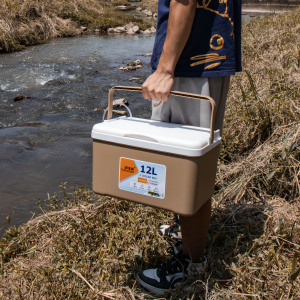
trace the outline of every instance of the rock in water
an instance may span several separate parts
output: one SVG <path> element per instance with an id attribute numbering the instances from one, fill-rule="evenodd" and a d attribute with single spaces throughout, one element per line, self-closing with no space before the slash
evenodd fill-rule
<path id="1" fill-rule="evenodd" d="M 137 77 L 132 77 L 134 78 L 129 79 L 129 81 L 133 81 L 139 83 L 141 83 L 141 79 Z"/>
<path id="2" fill-rule="evenodd" d="M 115 29 L 114 27 L 114 32 L 117 33 L 122 33 L 126 32 L 126 31 L 125 27 L 116 27 Z"/>
<path id="3" fill-rule="evenodd" d="M 124 98 L 119 98 L 121 99 L 117 99 L 113 101 L 113 108 L 119 108 L 124 106 L 121 104 L 129 105 L 128 101 Z"/>
<path id="4" fill-rule="evenodd" d="M 138 28 L 140 27 L 136 25 L 132 27 L 132 31 L 135 33 L 138 33 L 140 29 Z"/>
<path id="5" fill-rule="evenodd" d="M 14 102 L 22 101 L 23 100 L 31 98 L 20 94 L 17 94 L 14 98 Z"/>
<path id="6" fill-rule="evenodd" d="M 151 31 L 148 29 L 147 29 L 143 31 L 143 34 L 151 34 Z"/>
<path id="7" fill-rule="evenodd" d="M 135 60 L 137 61 L 127 63 L 128 66 L 136 66 L 141 65 L 142 67 L 142 62 L 139 60 Z"/>
<path id="8" fill-rule="evenodd" d="M 131 22 L 125 25 L 125 29 L 128 31 L 130 29 L 134 27 L 134 24 Z"/>

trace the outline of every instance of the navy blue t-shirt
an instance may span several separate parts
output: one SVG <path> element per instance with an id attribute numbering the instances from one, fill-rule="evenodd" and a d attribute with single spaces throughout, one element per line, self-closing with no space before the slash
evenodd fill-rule
<path id="1" fill-rule="evenodd" d="M 211 77 L 232 75 L 241 70 L 241 0 L 198 0 L 195 17 L 190 36 L 180 57 L 176 66 L 175 73 L 175 77 Z M 157 29 L 151 64 L 153 71 L 156 70 L 166 37 L 169 13 L 170 0 L 159 0 L 158 7 Z"/>

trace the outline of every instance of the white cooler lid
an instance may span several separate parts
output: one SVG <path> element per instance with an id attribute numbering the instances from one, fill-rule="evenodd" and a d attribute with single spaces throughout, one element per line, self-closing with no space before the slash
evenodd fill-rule
<path id="1" fill-rule="evenodd" d="M 101 141 L 105 141 L 142 148 L 153 150 L 188 156 L 201 156 L 220 143 L 221 141 L 219 130 L 214 132 L 214 140 L 212 144 L 209 144 L 210 133 L 210 129 L 199 127 L 190 126 L 163 122 L 152 120 L 128 117 L 122 117 L 103 121 L 93 126 L 91 138 Z"/>

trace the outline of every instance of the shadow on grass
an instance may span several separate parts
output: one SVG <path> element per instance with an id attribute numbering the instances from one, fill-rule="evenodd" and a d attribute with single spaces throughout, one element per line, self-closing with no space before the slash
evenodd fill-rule
<path id="1" fill-rule="evenodd" d="M 254 241 L 263 235 L 267 216 L 264 212 L 265 208 L 264 204 L 234 204 L 221 208 L 216 208 L 213 212 L 210 225 L 207 243 L 206 256 L 208 260 L 208 264 L 202 276 L 189 279 L 176 290 L 165 296 L 170 299 L 203 299 L 207 297 L 216 284 L 221 287 L 226 287 L 230 283 L 233 276 L 230 267 L 239 261 L 240 257 L 246 253 L 251 252 Z M 152 252 L 148 254 L 146 259 L 137 255 L 136 263 L 129 268 L 128 272 L 132 274 L 131 279 L 135 281 L 137 273 L 143 269 L 154 268 L 161 262 L 168 260 L 170 257 L 165 250 L 164 254 L 161 249 L 157 248 Z M 169 245 L 166 242 L 166 249 Z"/>
<path id="2" fill-rule="evenodd" d="M 224 275 L 226 279 L 230 279 L 231 277 L 227 270 L 227 265 L 229 265 L 237 259 L 239 255 L 241 255 L 251 250 L 254 240 L 262 236 L 267 218 L 267 216 L 264 212 L 265 208 L 264 204 L 233 204 L 222 208 L 216 209 L 213 214 L 210 226 L 207 248 L 208 248 L 208 256 L 211 265 L 212 273 L 216 279 L 224 280 Z"/>

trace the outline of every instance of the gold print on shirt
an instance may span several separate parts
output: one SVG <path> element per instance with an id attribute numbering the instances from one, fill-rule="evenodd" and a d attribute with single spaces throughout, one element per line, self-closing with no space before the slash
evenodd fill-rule
<path id="1" fill-rule="evenodd" d="M 215 62 L 219 60 L 225 60 L 226 58 L 226 56 L 220 56 L 220 55 L 216 53 L 213 53 L 209 54 L 199 55 L 189 58 L 192 60 L 197 60 L 197 62 L 193 63 L 190 65 L 191 67 L 196 66 L 202 64 L 213 62 Z M 210 69 L 217 66 L 221 64 L 220 61 L 219 63 L 215 63 L 208 66 L 204 69 Z"/>
<path id="2" fill-rule="evenodd" d="M 206 10 L 216 14 L 228 20 L 232 26 L 232 31 L 230 35 L 234 39 L 234 24 L 231 18 L 228 13 L 228 0 L 204 0 L 197 2 L 197 8 Z M 190 58 L 192 61 L 198 61 L 189 65 L 192 67 L 197 66 L 203 64 L 212 63 L 205 67 L 205 70 L 211 69 L 216 67 L 221 64 L 220 60 L 226 60 L 226 56 L 221 56 L 217 53 L 211 53 L 209 54 L 204 54 L 195 56 Z M 221 50 L 224 46 L 224 38 L 219 34 L 215 34 L 211 37 L 209 47 L 214 50 Z M 217 1 L 222 5 L 218 6 L 220 11 L 212 9 L 210 5 Z"/>
<path id="3" fill-rule="evenodd" d="M 224 44 L 224 40 L 222 36 L 218 34 L 216 34 L 212 36 L 210 40 L 210 47 L 215 50 L 219 50 L 223 48 Z"/>
<path id="4" fill-rule="evenodd" d="M 228 0 L 203 0 L 202 1 L 202 5 L 198 3 L 202 0 L 199 0 L 199 2 L 197 0 L 197 8 L 199 8 L 210 11 L 220 16 L 228 19 L 232 26 L 232 28 L 234 28 L 234 24 L 231 18 L 228 13 Z M 220 7 L 222 7 L 222 11 L 218 11 L 211 8 L 209 5 L 216 1 L 217 1 L 221 4 L 225 4 Z M 230 36 L 233 36 L 234 34 L 234 30 L 232 29 Z"/>

